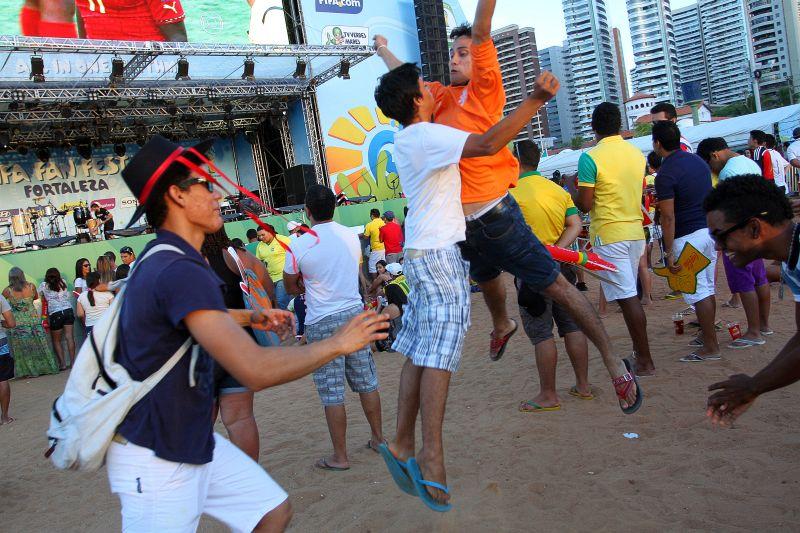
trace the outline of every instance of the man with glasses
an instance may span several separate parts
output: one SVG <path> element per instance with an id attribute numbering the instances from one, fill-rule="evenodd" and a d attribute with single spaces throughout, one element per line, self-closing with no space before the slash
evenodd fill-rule
<path id="1" fill-rule="evenodd" d="M 737 266 L 743 266 L 762 259 L 781 261 L 784 280 L 794 294 L 797 331 L 773 360 L 754 376 L 739 374 L 731 376 L 727 381 L 713 384 L 708 389 L 716 392 L 709 397 L 707 412 L 713 423 L 728 426 L 749 408 L 761 394 L 790 385 L 800 379 L 800 270 L 797 265 L 800 254 L 800 226 L 793 222 L 792 208 L 785 196 L 774 184 L 763 180 L 760 174 L 735 177 L 723 182 L 709 194 L 704 203 L 709 229 L 719 249 Z"/>

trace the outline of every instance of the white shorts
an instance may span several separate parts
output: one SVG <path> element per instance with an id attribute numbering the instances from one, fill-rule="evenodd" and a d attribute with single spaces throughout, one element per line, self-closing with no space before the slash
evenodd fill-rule
<path id="1" fill-rule="evenodd" d="M 368 273 L 377 273 L 376 265 L 379 260 L 385 260 L 385 250 L 380 250 L 378 251 L 371 251 L 369 256 L 368 263 Z"/>
<path id="2" fill-rule="evenodd" d="M 623 241 L 600 246 L 595 246 L 591 249 L 605 260 L 615 265 L 619 271 L 615 273 L 605 272 L 599 273 L 603 278 L 608 280 L 612 283 L 600 282 L 606 301 L 611 301 L 637 297 L 637 290 L 638 270 L 640 259 L 646 248 L 645 239 L 633 241 Z"/>
<path id="3" fill-rule="evenodd" d="M 709 233 L 708 228 L 704 228 L 674 240 L 673 249 L 673 253 L 676 261 L 687 242 L 691 244 L 712 262 L 697 275 L 697 288 L 695 294 L 689 294 L 683 293 L 683 297 L 688 305 L 692 305 L 706 298 L 715 294 L 715 273 L 717 256 L 715 248 L 715 244 Z"/>
<path id="4" fill-rule="evenodd" d="M 259 465 L 221 435 L 215 433 L 215 446 L 211 463 L 196 465 L 167 461 L 156 457 L 152 450 L 129 443 L 123 444 L 112 442 L 105 457 L 111 491 L 119 497 L 122 508 L 122 532 L 195 532 L 202 514 L 207 514 L 224 523 L 235 532 L 251 532 L 264 516 L 285 501 L 288 495 Z"/>

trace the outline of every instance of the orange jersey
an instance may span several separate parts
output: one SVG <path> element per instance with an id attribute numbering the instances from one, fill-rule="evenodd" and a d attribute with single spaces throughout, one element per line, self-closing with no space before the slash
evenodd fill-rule
<path id="1" fill-rule="evenodd" d="M 472 79 L 466 86 L 445 86 L 437 82 L 428 83 L 428 87 L 436 100 L 436 109 L 434 113 L 434 122 L 472 133 L 483 134 L 502 119 L 504 106 L 506 101 L 496 49 L 493 41 L 489 40 L 479 45 L 472 45 L 470 50 L 472 58 Z M 477 158 L 462 159 L 459 166 L 462 180 L 462 203 L 472 203 L 489 201 L 500 197 L 517 184 L 519 171 L 518 163 L 509 149 L 505 147 L 495 155 Z"/>

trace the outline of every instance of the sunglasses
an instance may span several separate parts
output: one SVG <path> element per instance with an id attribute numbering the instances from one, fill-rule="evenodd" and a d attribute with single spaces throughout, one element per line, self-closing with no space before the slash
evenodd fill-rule
<path id="1" fill-rule="evenodd" d="M 724 230 L 718 232 L 714 232 L 710 234 L 714 241 L 724 248 L 728 237 L 734 232 L 744 228 L 751 220 L 768 215 L 767 211 L 748 217 L 742 221 Z"/>
<path id="2" fill-rule="evenodd" d="M 184 190 L 189 188 L 194 185 L 199 184 L 203 185 L 210 193 L 214 193 L 215 184 L 207 179 L 203 178 L 193 177 L 195 178 L 189 178 L 177 184 L 178 187 Z"/>

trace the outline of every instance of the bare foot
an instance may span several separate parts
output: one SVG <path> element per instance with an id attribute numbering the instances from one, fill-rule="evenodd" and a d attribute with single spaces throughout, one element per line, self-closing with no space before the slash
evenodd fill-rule
<path id="1" fill-rule="evenodd" d="M 389 450 L 395 457 L 401 461 L 406 462 L 409 458 L 414 456 L 415 451 L 414 448 L 408 449 L 403 448 L 395 441 L 388 443 Z"/>
<path id="2" fill-rule="evenodd" d="M 641 305 L 643 306 L 647 306 L 651 304 L 652 304 L 652 299 L 648 297 L 643 297 L 641 300 Z"/>
<path id="3" fill-rule="evenodd" d="M 508 334 L 516 328 L 516 324 L 513 320 L 509 319 L 506 324 L 505 327 L 498 331 L 497 329 L 493 330 L 491 334 L 492 338 L 502 338 Z"/>
<path id="4" fill-rule="evenodd" d="M 325 470 L 346 470 L 350 468 L 349 461 L 340 461 L 336 460 L 334 456 L 324 457 L 320 459 L 315 463 L 315 467 Z"/>
<path id="5" fill-rule="evenodd" d="M 447 487 L 446 477 L 446 473 L 443 462 L 443 456 L 436 460 L 431 459 L 427 460 L 423 460 L 423 451 L 417 459 L 423 479 L 435 482 Z M 449 501 L 450 495 L 438 489 L 431 487 L 427 487 L 426 489 L 433 499 L 438 503 L 445 506 Z"/>
<path id="6" fill-rule="evenodd" d="M 0 425 L 7 424 L 9 424 L 15 421 L 15 418 L 8 416 L 1 418 L 0 420 Z"/>
<path id="7" fill-rule="evenodd" d="M 536 404 L 544 408 L 560 406 L 560 399 L 556 393 L 548 394 L 539 392 L 540 393 L 529 401 Z"/>

